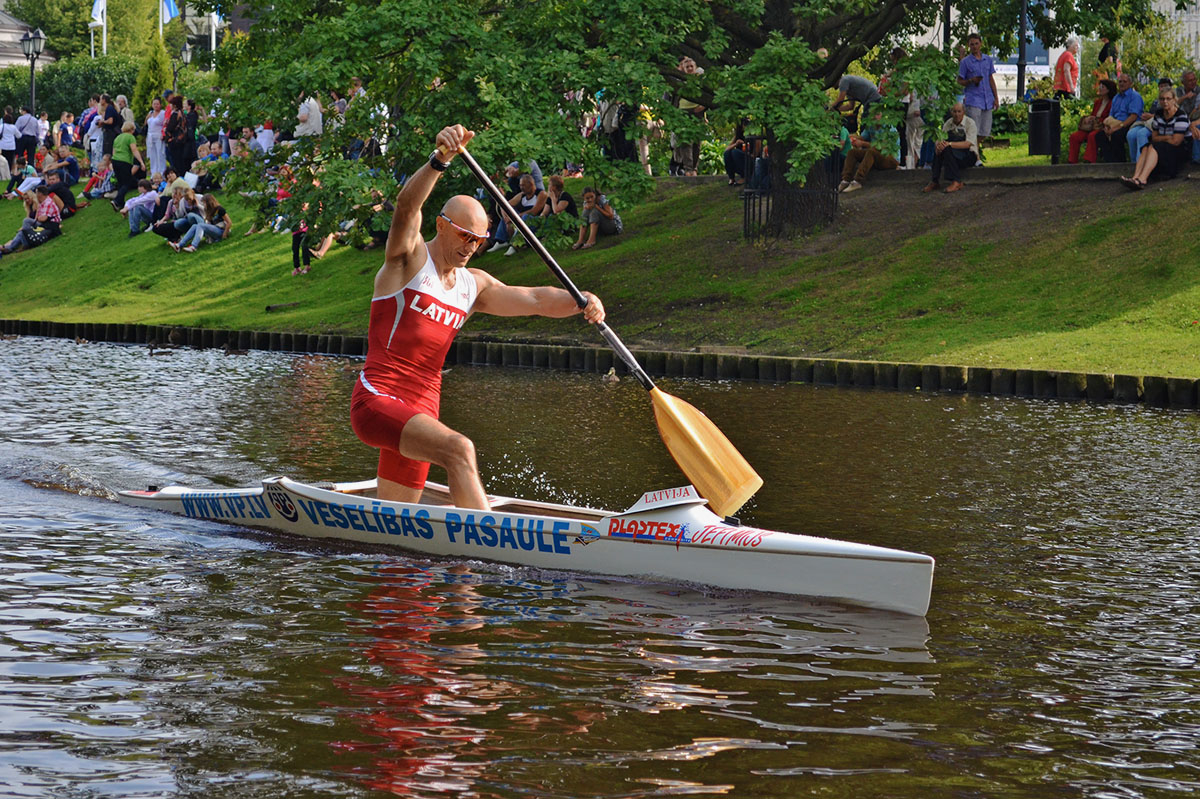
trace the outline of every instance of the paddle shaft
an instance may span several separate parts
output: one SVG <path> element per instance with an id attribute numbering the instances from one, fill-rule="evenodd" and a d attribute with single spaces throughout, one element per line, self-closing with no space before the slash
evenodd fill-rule
<path id="1" fill-rule="evenodd" d="M 529 227 L 468 151 L 460 148 L 459 155 L 494 200 L 551 270 L 581 309 L 587 305 L 587 300 Z M 627 366 L 632 374 L 647 391 L 654 389 L 655 385 L 614 331 L 603 322 L 598 322 L 596 326 L 609 345 Z"/>

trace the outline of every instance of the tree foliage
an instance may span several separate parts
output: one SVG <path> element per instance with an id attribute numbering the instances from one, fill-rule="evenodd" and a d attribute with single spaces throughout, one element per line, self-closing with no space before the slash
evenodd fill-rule
<path id="1" fill-rule="evenodd" d="M 1157 99 L 1157 79 L 1168 76 L 1178 84 L 1182 70 L 1190 64 L 1189 50 L 1184 44 L 1184 34 L 1180 23 L 1155 14 L 1147 26 L 1141 29 L 1129 29 L 1121 32 L 1122 55 L 1123 69 L 1134 81 L 1139 91 Z"/>
<path id="2" fill-rule="evenodd" d="M 89 54 L 89 37 L 87 25 L 90 18 L 90 4 L 69 0 L 11 0 L 7 6 L 7 12 L 32 27 L 41 29 L 47 37 L 47 48 L 60 59 Z"/>
<path id="3" fill-rule="evenodd" d="M 943 9 L 940 0 L 610 0 L 560 0 L 536 3 L 510 0 L 470 0 L 444 5 L 421 0 L 249 0 L 239 6 L 255 22 L 249 35 L 230 37 L 217 54 L 218 68 L 234 125 L 272 119 L 279 130 L 293 127 L 299 95 L 345 91 L 354 75 L 368 83 L 369 99 L 352 102 L 343 125 L 301 156 L 324 162 L 321 192 L 298 187 L 294 206 L 324 197 L 321 226 L 352 215 L 374 188 L 393 193 L 396 177 L 417 168 L 427 156 L 437 129 L 457 121 L 481 133 L 472 148 L 480 163 L 497 167 L 512 160 L 533 158 L 552 170 L 566 162 L 585 163 L 589 180 L 611 194 L 635 197 L 648 185 L 638 165 L 601 158 L 601 140 L 580 133 L 598 98 L 644 108 L 687 141 L 703 134 L 703 119 L 677 109 L 679 97 L 708 107 L 708 122 L 726 126 L 742 120 L 761 129 L 770 141 L 774 174 L 799 176 L 834 147 L 837 119 L 827 111 L 824 91 L 835 85 L 850 63 L 876 47 L 902 41 L 933 26 Z M 1150 0 L 1043 0 L 1032 14 L 1032 29 L 1047 42 L 1062 41 L 1069 29 L 1085 33 L 1112 19 L 1140 20 L 1148 13 Z M 1001 50 L 1012 43 L 1020 0 L 956 2 L 958 35 L 977 27 Z M 949 58 L 932 49 L 911 59 L 897 76 L 942 106 L 958 92 L 947 81 L 953 67 Z M 349 167 L 334 163 L 338 152 L 372 136 L 386 145 L 385 155 Z M 446 190 L 473 191 L 471 177 L 460 173 L 442 181 Z M 685 54 L 703 67 L 703 75 L 687 76 L 676 66 Z M 627 136 L 646 134 L 646 119 L 635 116 Z M 226 0 L 201 0 L 200 7 L 225 11 Z"/>
<path id="4" fill-rule="evenodd" d="M 910 91 L 917 97 L 924 117 L 933 120 L 940 120 L 946 116 L 961 90 L 957 83 L 958 63 L 954 57 L 933 46 L 925 46 L 915 50 L 900 61 L 892 72 L 881 109 L 884 122 L 897 127 L 902 120 L 904 112 L 904 98 Z M 942 132 L 939 125 L 926 125 L 924 130 L 926 139 L 936 140 L 941 138 Z"/>
<path id="5" fill-rule="evenodd" d="M 77 114 L 87 107 L 88 98 L 94 93 L 106 92 L 113 96 L 120 94 L 132 95 L 139 63 L 131 57 L 111 55 L 92 59 L 87 56 L 49 63 L 37 73 L 37 110 L 46 110 L 54 120 L 64 111 L 71 111 Z M 9 105 L 16 107 L 29 101 L 29 69 L 26 65 L 0 69 L 0 106 Z"/>
<path id="6" fill-rule="evenodd" d="M 86 0 L 11 0 L 6 9 L 9 13 L 30 26 L 41 28 L 47 37 L 47 49 L 61 59 L 90 55 L 90 39 L 88 27 L 92 4 Z M 108 0 L 108 55 L 127 55 L 140 57 L 151 34 L 156 31 L 157 0 Z M 101 30 L 96 28 L 95 47 L 98 56 L 102 54 Z"/>
<path id="7" fill-rule="evenodd" d="M 172 72 L 166 50 L 162 41 L 155 36 L 148 46 L 139 70 L 131 104 L 136 118 L 141 119 L 150 111 L 152 97 L 161 96 L 164 90 L 172 87 Z"/>

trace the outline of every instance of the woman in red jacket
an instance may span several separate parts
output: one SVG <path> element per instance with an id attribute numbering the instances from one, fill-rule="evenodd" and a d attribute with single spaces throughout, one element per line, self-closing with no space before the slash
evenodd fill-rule
<path id="1" fill-rule="evenodd" d="M 1114 81 L 1107 79 L 1097 80 L 1096 91 L 1097 96 L 1094 102 L 1091 114 L 1080 123 L 1080 129 L 1072 133 L 1069 138 L 1069 150 L 1068 163 L 1079 164 L 1079 152 L 1081 145 L 1086 141 L 1084 160 L 1090 163 L 1096 163 L 1098 158 L 1097 134 L 1103 130 L 1103 119 L 1109 115 L 1113 98 L 1117 92 L 1117 87 Z"/>

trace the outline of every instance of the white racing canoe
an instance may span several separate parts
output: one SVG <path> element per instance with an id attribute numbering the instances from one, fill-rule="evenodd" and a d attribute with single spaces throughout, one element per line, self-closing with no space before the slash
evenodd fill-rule
<path id="1" fill-rule="evenodd" d="M 318 487 L 275 476 L 251 488 L 206 490 L 175 486 L 152 490 L 117 492 L 121 502 L 182 515 L 316 538 L 330 538 L 397 547 L 429 555 L 484 560 L 551 570 L 683 582 L 724 588 L 784 593 L 920 616 L 928 610 L 935 559 L 926 555 L 869 545 L 742 526 L 715 516 L 692 486 L 648 492 L 623 513 L 493 496 L 490 512 L 452 507 L 445 487 L 430 483 L 418 505 L 375 499 L 375 480 Z"/>

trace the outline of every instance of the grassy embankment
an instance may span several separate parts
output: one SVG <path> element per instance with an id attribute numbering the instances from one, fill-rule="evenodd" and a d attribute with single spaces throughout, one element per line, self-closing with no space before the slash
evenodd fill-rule
<path id="1" fill-rule="evenodd" d="M 1197 208 L 1196 186 L 1180 180 L 1134 194 L 1105 181 L 1009 187 L 971 185 L 957 195 L 922 195 L 923 174 L 910 182 L 874 186 L 845 197 L 837 226 L 808 238 L 756 248 L 743 243 L 737 190 L 721 184 L 664 180 L 650 200 L 624 212 L 626 234 L 587 252 L 558 251 L 559 260 L 581 288 L 594 290 L 606 300 L 611 324 L 631 346 L 680 349 L 731 348 L 764 354 L 807 355 L 1200 377 L 1200 241 L 1189 221 Z M 67 234 L 36 250 L 0 259 L 0 317 L 65 321 L 134 322 L 245 329 L 364 332 L 372 279 L 382 255 L 336 245 L 308 276 L 290 276 L 290 237 L 268 233 L 244 239 L 247 214 L 231 202 L 236 228 L 233 238 L 192 255 L 174 255 L 156 235 L 129 239 L 122 219 L 101 201 L 66 223 Z M 463 334 L 545 341 L 599 343 L 577 320 L 515 320 L 475 317 Z M 527 250 L 511 258 L 492 253 L 475 263 L 510 283 L 533 284 L 551 280 L 542 263 Z M 19 202 L 0 202 L 0 232 L 16 230 L 21 212 Z M 292 302 L 300 304 L 268 315 L 264 306 Z"/>

